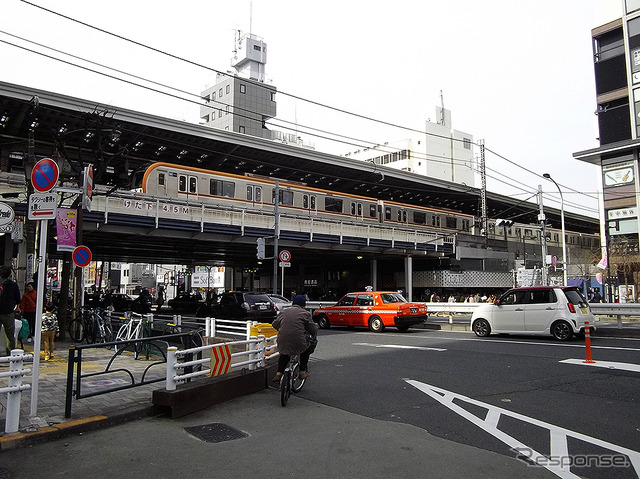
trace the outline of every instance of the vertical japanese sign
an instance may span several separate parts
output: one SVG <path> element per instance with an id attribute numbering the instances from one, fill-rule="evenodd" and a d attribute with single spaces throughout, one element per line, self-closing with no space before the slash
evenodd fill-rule
<path id="1" fill-rule="evenodd" d="M 74 251 L 76 244 L 77 209 L 58 208 L 57 211 L 56 223 L 57 237 L 57 251 Z"/>

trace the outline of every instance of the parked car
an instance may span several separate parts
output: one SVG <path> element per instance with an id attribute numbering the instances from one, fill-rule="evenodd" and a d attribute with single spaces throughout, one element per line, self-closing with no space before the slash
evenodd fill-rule
<path id="1" fill-rule="evenodd" d="M 183 292 L 176 297 L 169 300 L 167 304 L 175 313 L 190 314 L 196 314 L 200 307 L 205 304 L 201 294 L 197 293 Z"/>
<path id="2" fill-rule="evenodd" d="M 278 313 L 282 312 L 285 309 L 293 305 L 292 301 L 283 296 L 279 295 L 280 294 L 267 293 L 267 295 L 274 305 Z"/>
<path id="3" fill-rule="evenodd" d="M 121 293 L 111 293 L 109 296 L 109 300 L 110 304 L 114 311 L 123 312 L 132 310 L 135 301 L 132 297 L 127 294 Z"/>
<path id="4" fill-rule="evenodd" d="M 471 328 L 478 337 L 485 337 L 493 333 L 510 334 L 508 333 L 550 335 L 559 340 L 570 340 L 574 334 L 583 334 L 586 320 L 592 330 L 595 319 L 581 290 L 577 287 L 543 286 L 539 287 L 515 288 L 508 291 L 492 304 L 490 303 L 483 304 L 474 310 L 471 320 Z"/>
<path id="5" fill-rule="evenodd" d="M 197 317 L 213 317 L 219 319 L 246 320 L 255 321 L 262 323 L 271 323 L 277 316 L 277 311 L 274 304 L 266 294 L 254 292 L 228 292 L 221 295 L 218 303 L 210 305 L 204 305 L 199 308 L 196 314 Z"/>
<path id="6" fill-rule="evenodd" d="M 360 292 L 348 293 L 333 306 L 315 309 L 313 317 L 321 328 L 328 328 L 333 325 L 338 326 L 364 326 L 375 332 L 382 332 L 387 326 L 394 326 L 401 332 L 407 331 L 411 325 L 423 323 L 427 320 L 427 309 L 424 303 L 409 303 L 399 292 L 387 291 L 376 291 L 372 292 Z"/>

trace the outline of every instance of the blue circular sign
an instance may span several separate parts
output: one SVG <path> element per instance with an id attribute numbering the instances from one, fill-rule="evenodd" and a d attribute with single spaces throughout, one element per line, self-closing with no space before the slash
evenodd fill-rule
<path id="1" fill-rule="evenodd" d="M 59 171 L 57 163 L 53 160 L 48 158 L 44 158 L 36 163 L 31 174 L 31 181 L 34 189 L 40 192 L 47 192 L 54 187 L 58 180 Z"/>
<path id="2" fill-rule="evenodd" d="M 91 252 L 89 248 L 81 245 L 76 247 L 73 252 L 72 255 L 73 262 L 79 267 L 85 267 L 91 262 L 92 256 Z"/>

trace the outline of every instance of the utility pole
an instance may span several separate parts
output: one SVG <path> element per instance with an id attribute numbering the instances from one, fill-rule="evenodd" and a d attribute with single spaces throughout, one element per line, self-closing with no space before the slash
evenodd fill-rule
<path id="1" fill-rule="evenodd" d="M 538 220 L 541 224 L 541 238 L 542 260 L 542 285 L 548 285 L 547 274 L 547 270 L 546 259 L 547 255 L 546 232 L 546 220 L 543 208 L 542 186 L 538 184 L 538 191 L 539 211 Z"/>
<path id="2" fill-rule="evenodd" d="M 279 257 L 278 250 L 279 228 L 279 180 L 275 180 L 274 199 L 274 242 L 273 265 L 273 281 L 272 285 L 273 293 L 277 293 L 278 289 L 278 266 Z"/>
<path id="3" fill-rule="evenodd" d="M 487 243 L 488 233 L 487 201 L 486 194 L 486 173 L 485 150 L 484 140 L 479 140 L 480 150 L 480 163 L 481 185 L 481 233 L 485 239 L 485 247 Z"/>

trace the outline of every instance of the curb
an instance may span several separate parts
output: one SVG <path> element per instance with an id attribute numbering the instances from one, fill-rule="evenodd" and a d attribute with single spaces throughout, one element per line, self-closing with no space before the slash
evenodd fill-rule
<path id="1" fill-rule="evenodd" d="M 116 412 L 111 415 L 98 415 L 64 422 L 45 427 L 38 428 L 36 431 L 29 431 L 25 430 L 0 436 L 0 452 L 13 449 L 21 448 L 33 445 L 56 440 L 63 438 L 72 434 L 82 434 L 89 431 L 97 429 L 102 429 L 121 424 L 125 422 L 151 416 L 156 415 L 159 411 L 153 406 L 138 408 L 131 408 L 127 410 Z"/>

